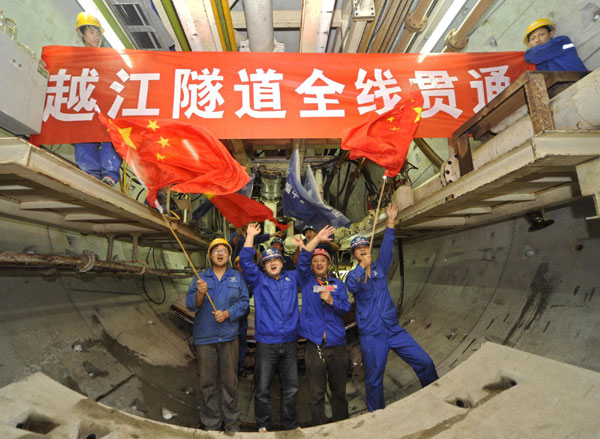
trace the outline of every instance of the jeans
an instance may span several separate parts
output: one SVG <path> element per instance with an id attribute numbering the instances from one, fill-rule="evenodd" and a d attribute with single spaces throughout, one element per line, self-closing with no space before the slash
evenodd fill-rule
<path id="1" fill-rule="evenodd" d="M 238 341 L 237 337 L 230 341 L 203 345 L 196 345 L 200 382 L 200 394 L 201 398 L 200 413 L 200 419 L 206 430 L 220 430 L 223 423 L 226 431 L 240 432 L 240 411 L 237 387 Z M 216 383 L 220 382 L 220 389 Z"/>
<path id="2" fill-rule="evenodd" d="M 309 401 L 311 417 L 313 426 L 324 424 L 328 422 L 325 412 L 325 394 L 328 381 L 331 392 L 332 423 L 348 418 L 348 403 L 346 397 L 346 381 L 348 370 L 348 355 L 346 345 L 340 346 L 327 347 L 324 341 L 319 347 L 312 342 L 307 341 L 305 349 L 305 365 L 310 397 Z"/>
<path id="3" fill-rule="evenodd" d="M 365 385 L 367 397 L 367 407 L 370 412 L 385 407 L 383 383 L 383 378 L 389 350 L 391 349 L 407 363 L 416 373 L 423 387 L 438 379 L 434 363 L 430 357 L 413 338 L 409 333 L 397 324 L 394 328 L 384 328 L 382 333 L 374 335 L 360 336 L 361 352 L 366 374 L 365 379 Z"/>
<path id="4" fill-rule="evenodd" d="M 255 370 L 255 392 L 254 396 L 255 416 L 258 428 L 264 427 L 268 430 L 272 430 L 271 389 L 271 385 L 275 372 L 279 372 L 282 389 L 281 394 L 281 428 L 285 430 L 293 430 L 298 426 L 296 408 L 296 402 L 298 390 L 297 345 L 295 341 L 281 344 L 269 344 L 257 342 Z"/>
<path id="5" fill-rule="evenodd" d="M 94 143 L 81 143 L 75 144 L 75 161 L 78 167 L 86 173 L 93 176 L 98 179 L 108 176 L 112 178 L 117 183 L 120 177 L 120 167 L 122 163 L 122 158 L 118 155 L 111 142 L 104 142 L 100 143 L 96 142 Z"/>

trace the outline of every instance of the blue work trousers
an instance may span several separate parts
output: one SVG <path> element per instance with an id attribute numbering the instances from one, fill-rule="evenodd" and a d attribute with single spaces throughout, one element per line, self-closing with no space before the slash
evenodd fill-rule
<path id="1" fill-rule="evenodd" d="M 75 161 L 78 167 L 86 173 L 93 176 L 99 180 L 106 176 L 110 177 L 117 183 L 120 177 L 120 167 L 122 163 L 122 158 L 118 155 L 111 142 L 104 142 L 100 143 L 96 142 L 94 143 L 79 143 L 75 144 Z"/>
<path id="2" fill-rule="evenodd" d="M 272 430 L 271 389 L 272 381 L 276 371 L 279 373 L 281 385 L 281 428 L 285 430 L 292 430 L 298 427 L 297 419 L 296 404 L 298 389 L 297 343 L 295 341 L 281 344 L 269 344 L 257 342 L 255 369 L 255 390 L 254 399 L 256 424 L 259 429 L 265 427 L 268 431 Z"/>
<path id="3" fill-rule="evenodd" d="M 389 350 L 392 350 L 414 369 L 423 387 L 438 379 L 434 363 L 430 357 L 402 326 L 397 325 L 392 329 L 385 328 L 381 334 L 361 336 L 360 339 L 362 360 L 365 366 L 365 384 L 368 410 L 372 411 L 385 408 L 383 378 Z"/>

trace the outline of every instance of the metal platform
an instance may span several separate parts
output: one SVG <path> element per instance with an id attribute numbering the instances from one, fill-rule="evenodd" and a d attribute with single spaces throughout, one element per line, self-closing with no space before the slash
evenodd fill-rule
<path id="1" fill-rule="evenodd" d="M 465 175 L 456 181 L 428 196 L 420 197 L 419 190 L 415 190 L 415 204 L 400 212 L 397 230 L 411 235 L 412 230 L 471 227 L 503 219 L 542 207 L 547 207 L 567 202 L 585 195 L 595 195 L 599 181 L 592 175 L 587 179 L 581 172 L 592 164 L 597 164 L 600 156 L 600 132 L 573 131 L 558 131 L 539 134 L 504 155 Z"/>
<path id="2" fill-rule="evenodd" d="M 0 143 L 0 215 L 45 225 L 60 229 L 124 240 L 131 240 L 145 246 L 168 248 L 178 248 L 177 243 L 164 219 L 159 212 L 133 199 L 86 174 L 71 163 L 43 149 L 38 148 L 19 138 L 1 138 Z M 174 222 L 172 224 L 181 240 L 191 249 L 207 248 L 208 243 L 190 227 Z"/>

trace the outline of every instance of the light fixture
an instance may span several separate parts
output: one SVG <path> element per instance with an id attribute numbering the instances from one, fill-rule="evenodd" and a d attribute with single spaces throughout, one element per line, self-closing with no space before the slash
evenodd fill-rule
<path id="1" fill-rule="evenodd" d="M 429 54 L 433 49 L 447 29 L 452 22 L 456 17 L 463 7 L 467 0 L 453 0 L 453 2 L 430 36 L 426 43 L 420 51 L 421 54 Z"/>
<path id="2" fill-rule="evenodd" d="M 78 0 L 78 2 L 84 11 L 91 14 L 97 18 L 102 26 L 104 30 L 104 38 L 108 41 L 112 48 L 120 50 L 125 49 L 125 47 L 113 29 L 100 11 L 96 6 L 93 0 Z"/>

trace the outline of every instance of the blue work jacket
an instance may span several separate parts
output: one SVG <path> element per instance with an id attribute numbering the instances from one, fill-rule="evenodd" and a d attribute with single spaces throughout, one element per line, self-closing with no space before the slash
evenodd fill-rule
<path id="1" fill-rule="evenodd" d="M 203 345 L 233 340 L 239 333 L 239 320 L 247 311 L 249 307 L 248 289 L 240 273 L 236 270 L 228 268 L 219 281 L 212 268 L 200 273 L 200 277 L 208 284 L 208 293 L 213 301 L 216 309 L 229 312 L 229 318 L 220 323 L 216 322 L 210 302 L 206 296 L 200 308 L 196 308 L 197 277 L 195 276 L 188 290 L 186 298 L 186 306 L 191 311 L 195 311 L 193 333 L 195 345 Z"/>
<path id="2" fill-rule="evenodd" d="M 254 249 L 250 247 L 244 247 L 240 253 L 240 263 L 243 275 L 254 294 L 255 314 L 255 338 L 258 342 L 270 344 L 286 343 L 297 340 L 299 323 L 298 291 L 299 279 L 297 271 L 282 271 L 278 280 L 272 278 L 260 271 L 253 261 Z"/>
<path id="3" fill-rule="evenodd" d="M 373 335 L 382 333 L 385 328 L 391 328 L 398 324 L 398 318 L 396 314 L 396 309 L 392 301 L 387 282 L 387 275 L 392 261 L 395 238 L 393 228 L 386 228 L 377 261 L 372 264 L 370 270 L 370 275 L 365 285 L 365 269 L 359 264 L 347 274 L 345 282 L 349 292 L 353 294 L 356 305 L 356 318 L 360 335 Z"/>
<path id="4" fill-rule="evenodd" d="M 311 268 L 311 261 L 312 253 L 302 249 L 299 256 L 297 269 L 300 276 L 302 295 L 302 308 L 300 318 L 300 335 L 316 344 L 321 344 L 324 332 L 326 332 L 327 346 L 335 346 L 346 345 L 346 336 L 343 318 L 350 310 L 351 307 L 343 281 L 328 275 L 327 281 L 329 285 L 321 286 Z M 329 289 L 334 301 L 331 306 L 320 299 L 320 293 L 324 287 Z"/>
<path id="5" fill-rule="evenodd" d="M 575 47 L 568 36 L 558 36 L 541 45 L 536 46 L 531 48 L 526 51 L 524 56 L 526 62 L 535 64 L 537 71 L 587 71 L 587 69 L 578 55 Z"/>

